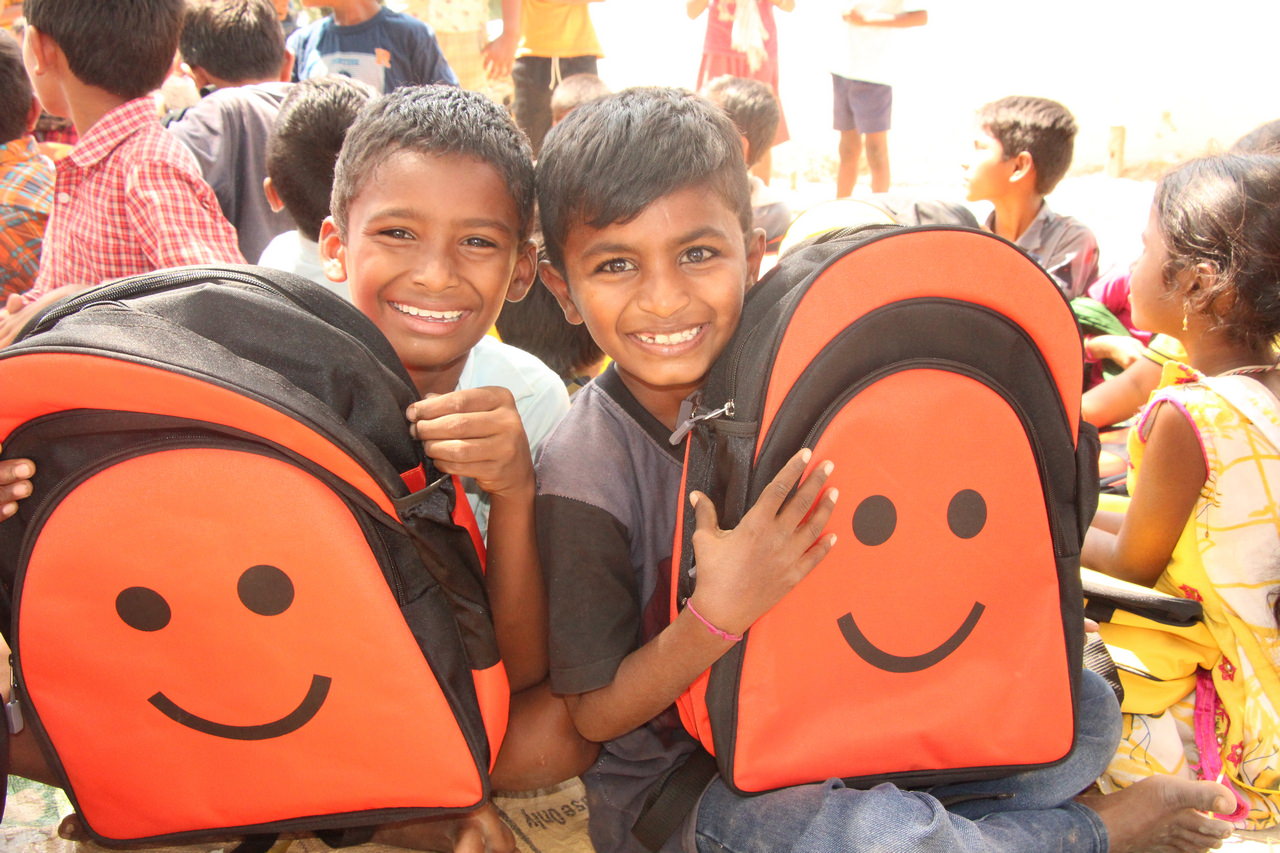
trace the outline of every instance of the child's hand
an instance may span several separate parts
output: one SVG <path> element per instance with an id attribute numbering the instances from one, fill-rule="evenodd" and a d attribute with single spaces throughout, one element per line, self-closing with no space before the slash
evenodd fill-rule
<path id="1" fill-rule="evenodd" d="M 821 463 L 804 481 L 788 500 L 812 453 L 807 448 L 794 456 L 771 482 L 734 530 L 719 530 L 714 502 L 698 491 L 689 495 L 696 515 L 697 528 L 693 538 L 697 574 L 696 611 L 724 631 L 740 635 L 797 584 L 824 558 L 836 541 L 835 534 L 821 535 L 838 497 L 835 488 L 822 495 L 824 485 L 834 466 L 829 462 Z"/>
<path id="2" fill-rule="evenodd" d="M 1142 356 L 1145 348 L 1141 341 L 1129 336 L 1121 335 L 1100 335 L 1089 338 L 1085 343 L 1085 351 L 1089 359 L 1096 361 L 1109 360 L 1114 362 L 1123 369 L 1127 368 Z"/>
<path id="3" fill-rule="evenodd" d="M 7 518 L 16 513 L 18 500 L 28 497 L 32 491 L 32 484 L 30 480 L 35 470 L 34 463 L 28 459 L 12 459 L 0 461 L 0 519 Z"/>
<path id="4" fill-rule="evenodd" d="M 500 387 L 482 387 L 429 396 L 409 407 L 406 414 L 411 423 L 411 434 L 423 442 L 424 450 L 442 472 L 472 478 L 491 496 L 528 496 L 531 500 L 534 487 L 534 475 L 527 437 L 510 391 Z"/>

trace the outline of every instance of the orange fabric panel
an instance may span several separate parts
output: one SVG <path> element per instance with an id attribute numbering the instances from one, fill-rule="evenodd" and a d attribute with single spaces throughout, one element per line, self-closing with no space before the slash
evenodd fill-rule
<path id="1" fill-rule="evenodd" d="M 1057 571 L 1036 464 L 1017 416 L 995 392 L 968 378 L 936 370 L 912 370 L 889 375 L 857 395 L 819 438 L 813 459 L 835 461 L 831 483 L 842 495 L 827 529 L 839 538 L 827 559 L 751 629 L 742 670 L 735 757 L 736 785 L 751 792 L 816 780 L 919 769 L 1049 763 L 1067 755 L 1074 732 L 1067 649 L 1062 629 Z M 856 648 L 846 637 L 851 625 L 869 646 Z M 873 653 L 895 662 L 903 671 L 887 671 Z M 989 457 L 992 446 L 1003 448 L 998 462 Z M 965 429 L 945 428 L 961 419 Z"/>
<path id="2" fill-rule="evenodd" d="M 0 359 L 0 387 L 5 388 L 5 404 L 0 414 L 0 444 L 21 423 L 47 414 L 78 408 L 101 408 L 198 419 L 255 433 L 315 461 L 365 494 L 393 518 L 398 518 L 394 506 L 373 477 L 341 448 L 290 415 L 219 386 L 167 370 L 108 357 L 57 353 L 32 353 Z"/>
<path id="3" fill-rule="evenodd" d="M 467 531 L 477 554 L 483 571 L 487 564 L 487 552 L 485 543 L 469 501 L 464 490 L 461 478 L 456 475 L 452 475 L 452 480 L 455 496 L 453 512 L 453 522 Z"/>
<path id="4" fill-rule="evenodd" d="M 483 781 L 446 700 L 403 619 L 357 521 L 337 495 L 291 464 L 240 450 L 191 449 L 162 451 L 122 462 L 83 481 L 51 514 L 31 556 L 22 591 L 17 647 L 31 702 L 60 755 L 89 826 L 105 837 L 132 838 L 370 808 L 474 805 L 483 797 Z M 228 518 L 237 522 L 235 536 L 226 536 Z M 118 372 L 107 371 L 103 383 L 120 381 Z M 187 405 L 213 405 L 213 395 Z"/>
<path id="5" fill-rule="evenodd" d="M 787 391 L 823 347 L 856 318 L 894 301 L 933 296 L 962 300 L 989 307 L 1006 316 L 1036 337 L 1064 401 L 1073 436 L 1079 419 L 1083 354 L 1072 313 L 1056 287 L 1021 252 L 995 238 L 966 231 L 936 230 L 904 233 L 870 243 L 840 258 L 817 277 L 797 307 L 780 346 L 765 403 L 759 435 L 763 441 Z"/>

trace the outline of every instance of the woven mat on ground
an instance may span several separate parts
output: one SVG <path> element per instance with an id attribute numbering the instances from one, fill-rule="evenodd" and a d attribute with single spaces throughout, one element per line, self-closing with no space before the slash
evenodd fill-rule
<path id="1" fill-rule="evenodd" d="M 494 802 L 514 834 L 520 853 L 593 853 L 586 831 L 586 795 L 580 779 L 574 779 L 550 789 L 494 796 Z M 107 853 L 108 849 L 95 844 L 68 842 L 57 837 L 57 827 L 63 817 L 73 810 L 62 791 L 12 776 L 3 822 L 0 826 L 0 851 L 29 851 L 33 853 Z M 237 843 L 222 843 L 146 848 L 146 853 L 230 853 Z M 317 839 L 304 838 L 279 843 L 270 853 L 326 853 L 331 849 Z M 345 848 L 355 853 L 390 853 L 399 849 L 374 844 Z"/>

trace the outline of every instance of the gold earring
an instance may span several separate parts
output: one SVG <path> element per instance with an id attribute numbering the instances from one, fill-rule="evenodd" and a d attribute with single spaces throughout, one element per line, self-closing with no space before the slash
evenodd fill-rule
<path id="1" fill-rule="evenodd" d="M 1184 315 L 1182 319 L 1181 331 L 1186 332 L 1188 329 L 1188 315 L 1186 310 L 1184 308 Z"/>

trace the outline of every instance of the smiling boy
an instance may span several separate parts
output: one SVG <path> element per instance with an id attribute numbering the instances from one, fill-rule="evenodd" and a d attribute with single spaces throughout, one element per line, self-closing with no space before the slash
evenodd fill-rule
<path id="1" fill-rule="evenodd" d="M 823 531 L 838 495 L 823 488 L 832 466 L 822 462 L 801 482 L 810 453 L 796 454 L 733 531 L 718 530 L 713 502 L 695 492 L 697 587 L 672 619 L 669 579 L 677 500 L 681 492 L 682 451 L 669 443 L 682 401 L 696 392 L 738 326 L 744 294 L 753 283 L 763 249 L 762 233 L 752 229 L 746 170 L 737 133 L 725 115 L 686 91 L 635 88 L 580 107 L 549 133 L 538 168 L 539 203 L 548 259 L 541 272 L 570 322 L 584 323 L 614 364 L 581 392 L 539 456 L 538 541 L 550 593 L 550 678 L 583 737 L 603 743 L 599 759 L 586 774 L 591 838 L 598 853 L 640 853 L 644 848 L 629 832 L 652 790 L 696 749 L 671 708 L 673 701 L 825 556 L 836 536 Z M 712 780 L 690 820 L 662 847 L 663 851 L 871 850 L 891 836 L 895 848 L 942 853 L 1044 850 L 1118 852 L 1155 847 L 1167 837 L 1179 838 L 1169 851 L 1215 847 L 1227 825 L 1193 813 L 1226 803 L 1226 791 L 1215 784 L 1172 781 L 1083 804 L 1070 801 L 1110 759 L 1118 732 L 1118 708 L 1099 679 L 1081 699 L 1081 716 L 1099 715 L 1102 724 L 1081 726 L 1081 747 L 1054 774 L 1010 777 L 969 814 L 945 811 L 936 797 L 883 785 L 871 791 L 848 790 L 836 780 L 744 799 Z"/>

